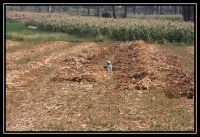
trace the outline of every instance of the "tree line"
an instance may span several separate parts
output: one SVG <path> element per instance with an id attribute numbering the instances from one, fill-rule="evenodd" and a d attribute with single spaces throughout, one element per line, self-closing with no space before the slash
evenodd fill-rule
<path id="1" fill-rule="evenodd" d="M 6 8 L 7 10 L 20 11 L 26 11 L 45 12 L 50 12 L 48 13 L 57 12 L 72 12 L 76 15 L 89 16 L 96 16 L 100 17 L 101 16 L 103 12 L 107 12 L 108 11 L 112 12 L 114 18 L 118 18 L 117 13 L 121 13 L 123 15 L 120 17 L 126 18 L 128 14 L 134 14 L 132 15 L 139 14 L 150 14 L 148 15 L 154 14 L 158 15 L 173 14 L 182 14 L 184 20 L 187 21 L 194 21 L 195 17 L 194 16 L 194 11 L 195 7 L 191 5 L 188 6 L 184 5 L 160 6 L 154 5 L 156 6 L 150 6 L 144 5 L 146 6 L 139 6 L 132 5 L 128 6 L 7 6 Z"/>

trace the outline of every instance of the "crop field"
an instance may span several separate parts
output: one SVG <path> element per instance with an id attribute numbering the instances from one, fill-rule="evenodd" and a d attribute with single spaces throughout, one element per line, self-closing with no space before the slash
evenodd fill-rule
<path id="1" fill-rule="evenodd" d="M 194 42 L 194 27 L 193 23 L 187 23 L 182 21 L 160 20 L 159 21 L 153 18 L 147 19 L 134 18 L 120 19 L 115 20 L 110 18 L 110 19 L 91 17 L 81 17 L 64 15 L 56 13 L 52 15 L 48 15 L 47 13 L 34 13 L 36 14 L 28 13 L 23 13 L 19 12 L 14 14 L 10 13 L 7 14 L 7 17 L 12 20 L 13 19 L 19 19 L 27 25 L 31 25 L 36 26 L 41 30 L 46 30 L 56 32 L 66 32 L 70 34 L 81 35 L 89 34 L 90 35 L 94 35 L 98 37 L 106 36 L 112 39 L 117 40 L 123 41 L 136 40 L 143 40 L 146 42 L 156 42 L 163 43 L 167 42 L 174 43 L 190 43 Z"/>
<path id="2" fill-rule="evenodd" d="M 135 14 L 131 14 L 127 16 L 131 18 L 142 19 L 156 19 L 162 21 L 162 20 L 173 21 L 183 21 L 183 19 L 182 15 L 135 15 L 137 14 L 133 15 Z"/>
<path id="3" fill-rule="evenodd" d="M 192 23 L 182 23 L 179 26 L 180 21 L 174 21 L 165 20 L 157 22 L 155 19 L 149 19 L 149 24 L 147 20 L 129 18 L 117 21 L 109 19 L 90 17 L 76 17 L 55 13 L 51 15 L 44 13 L 13 12 L 8 12 L 6 23 L 6 42 L 4 46 L 6 49 L 6 130 L 9 131 L 194 131 L 194 95 L 195 97 L 194 88 L 194 32 Z M 113 67 L 113 72 L 107 72 L 103 66 L 107 60 L 111 60 Z M 172 44 L 161 44 L 157 43 L 161 37 Z M 31 25 L 39 28 L 34 30 L 27 27 Z M 84 36 L 84 34 L 89 34 L 94 36 Z M 168 27 L 170 22 L 172 28 Z M 178 43 L 183 45 L 175 45 Z"/>

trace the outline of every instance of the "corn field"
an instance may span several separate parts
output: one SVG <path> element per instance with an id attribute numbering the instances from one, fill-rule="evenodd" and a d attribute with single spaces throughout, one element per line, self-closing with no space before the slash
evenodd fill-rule
<path id="1" fill-rule="evenodd" d="M 54 13 L 50 14 L 44 13 L 36 13 L 16 12 L 16 14 L 8 13 L 7 18 L 11 19 L 16 16 L 20 18 L 16 18 L 24 23 L 28 26 L 30 25 L 37 26 L 41 30 L 57 32 L 63 32 L 68 33 L 74 35 L 91 35 L 99 37 L 106 36 L 111 39 L 121 41 L 139 40 L 143 40 L 147 42 L 159 42 L 164 43 L 162 42 L 173 43 L 190 43 L 194 42 L 194 24 L 190 22 L 185 22 L 181 20 L 180 21 L 164 20 L 160 20 L 153 18 L 127 18 L 123 19 L 103 18 L 91 17 L 69 16 L 66 14 L 62 14 Z M 165 16 L 169 18 L 169 15 Z"/>
<path id="2" fill-rule="evenodd" d="M 128 16 L 129 18 L 144 19 L 150 19 L 148 18 L 153 19 L 154 19 L 162 21 L 162 20 L 175 21 L 183 21 L 183 16 L 179 14 L 180 15 L 144 15 L 140 14 L 142 15 L 138 14 L 129 14 Z"/>

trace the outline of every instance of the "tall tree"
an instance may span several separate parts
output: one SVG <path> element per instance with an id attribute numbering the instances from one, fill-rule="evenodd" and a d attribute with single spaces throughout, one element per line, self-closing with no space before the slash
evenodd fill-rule
<path id="1" fill-rule="evenodd" d="M 156 6 L 156 14 L 159 14 L 159 6 Z"/>
<path id="2" fill-rule="evenodd" d="M 76 15 L 79 15 L 79 11 L 80 7 L 78 6 L 76 6 Z"/>
<path id="3" fill-rule="evenodd" d="M 99 18 L 100 14 L 100 6 L 97 6 L 97 10 L 96 8 L 97 12 L 97 14 L 96 14 Z"/>
<path id="4" fill-rule="evenodd" d="M 184 19 L 184 21 L 194 21 L 194 6 L 182 6 L 183 10 L 182 14 Z"/>
<path id="5" fill-rule="evenodd" d="M 18 6 L 20 7 L 20 11 L 24 11 L 25 6 Z"/>
<path id="6" fill-rule="evenodd" d="M 127 6 L 124 6 L 124 16 L 122 17 L 126 18 L 127 16 Z"/>
<path id="7" fill-rule="evenodd" d="M 174 12 L 174 14 L 179 14 L 180 12 L 180 10 L 179 6 L 173 6 Z"/>
<path id="8" fill-rule="evenodd" d="M 173 6 L 174 10 L 174 14 L 177 14 L 177 6 Z"/>
<path id="9" fill-rule="evenodd" d="M 177 14 L 180 14 L 180 6 L 177 6 Z"/>
<path id="10" fill-rule="evenodd" d="M 64 6 L 62 7 L 63 11 L 69 11 L 70 9 L 70 7 L 68 6 Z"/>
<path id="11" fill-rule="evenodd" d="M 163 14 L 163 6 L 159 6 L 159 14 Z"/>
<path id="12" fill-rule="evenodd" d="M 133 6 L 132 9 L 133 14 L 135 15 L 136 11 L 136 6 Z"/>
<path id="13" fill-rule="evenodd" d="M 52 7 L 50 6 L 48 6 L 48 13 L 52 13 Z"/>
<path id="14" fill-rule="evenodd" d="M 37 7 L 37 11 L 40 12 L 42 11 L 42 7 L 40 6 L 35 6 Z"/>
<path id="15" fill-rule="evenodd" d="M 113 7 L 112 5 L 113 16 L 116 20 L 116 13 L 114 5 Z"/>
<path id="16" fill-rule="evenodd" d="M 154 12 L 154 6 L 145 6 L 146 13 L 149 14 L 153 14 Z"/>
<path id="17" fill-rule="evenodd" d="M 89 17 L 90 13 L 90 6 L 87 6 L 88 13 L 87 14 Z"/>

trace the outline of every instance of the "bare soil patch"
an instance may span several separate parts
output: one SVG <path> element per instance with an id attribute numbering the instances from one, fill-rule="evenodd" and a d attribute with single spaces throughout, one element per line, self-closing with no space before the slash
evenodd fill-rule
<path id="1" fill-rule="evenodd" d="M 193 55 L 194 55 L 194 46 L 191 46 L 187 47 L 188 54 L 189 53 Z"/>

